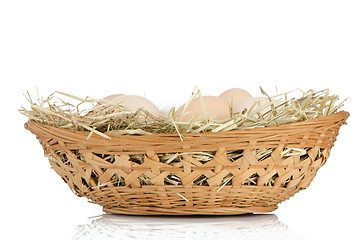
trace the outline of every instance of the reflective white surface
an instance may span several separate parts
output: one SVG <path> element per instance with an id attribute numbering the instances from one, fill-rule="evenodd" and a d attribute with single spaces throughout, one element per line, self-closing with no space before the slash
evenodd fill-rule
<path id="1" fill-rule="evenodd" d="M 89 223 L 78 225 L 74 236 L 74 240 L 109 239 L 171 239 L 175 240 L 194 239 L 268 239 L 280 240 L 289 239 L 305 239 L 296 233 L 287 226 L 278 220 L 277 216 L 273 214 L 252 214 L 236 216 L 133 216 L 105 214 L 97 217 L 91 218 Z"/>

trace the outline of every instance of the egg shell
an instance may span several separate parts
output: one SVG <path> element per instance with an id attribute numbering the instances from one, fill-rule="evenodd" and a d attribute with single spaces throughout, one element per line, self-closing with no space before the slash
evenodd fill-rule
<path id="1" fill-rule="evenodd" d="M 118 97 L 125 95 L 123 94 L 114 94 L 107 96 L 102 99 L 98 101 L 98 105 L 105 105 L 109 103 L 110 102 L 111 102 Z"/>
<path id="2" fill-rule="evenodd" d="M 229 105 L 233 108 L 235 104 L 247 98 L 251 98 L 252 96 L 250 93 L 243 89 L 239 88 L 233 88 L 229 89 L 220 94 L 219 97 L 223 98 Z"/>
<path id="3" fill-rule="evenodd" d="M 164 102 L 158 105 L 158 106 L 160 113 L 166 116 L 169 114 L 170 111 L 174 106 L 175 110 L 184 103 L 179 101 L 178 101 L 174 99 L 171 99 L 166 102 Z"/>
<path id="4" fill-rule="evenodd" d="M 263 108 L 260 112 L 262 115 L 270 111 L 271 109 L 270 102 L 268 98 L 264 97 L 249 97 L 251 98 L 247 98 L 235 104 L 233 110 L 233 114 L 241 113 L 245 111 L 247 112 L 245 113 L 249 113 L 252 111 L 257 109 L 258 108 Z M 276 107 L 279 103 L 279 101 L 272 99 L 272 102 Z M 265 107 L 264 108 L 265 105 L 269 105 Z"/>
<path id="5" fill-rule="evenodd" d="M 201 121 L 214 119 L 215 120 L 222 120 L 230 118 L 230 112 L 229 107 L 227 103 L 224 99 L 214 96 L 201 96 L 204 103 L 205 110 L 203 109 L 200 97 L 193 99 L 189 104 L 186 109 L 185 114 L 181 117 L 181 121 L 188 121 L 194 117 L 195 117 L 196 121 Z M 176 116 L 180 116 L 184 109 L 186 104 L 183 104 L 176 112 Z M 205 111 L 206 112 L 206 117 L 205 115 Z"/>
<path id="6" fill-rule="evenodd" d="M 135 95 L 125 95 L 114 98 L 112 101 L 115 104 L 123 106 L 132 112 L 135 112 L 140 108 L 149 112 L 154 115 L 158 115 L 160 114 L 159 110 L 155 104 L 149 100 L 141 96 Z"/>

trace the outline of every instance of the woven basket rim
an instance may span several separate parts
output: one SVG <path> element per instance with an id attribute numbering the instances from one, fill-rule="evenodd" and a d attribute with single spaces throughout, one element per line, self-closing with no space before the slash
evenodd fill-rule
<path id="1" fill-rule="evenodd" d="M 334 118 L 337 122 L 343 119 L 346 120 L 351 114 L 347 111 L 339 111 L 339 112 L 328 115 L 302 121 L 274 126 L 268 127 L 255 128 L 245 129 L 237 129 L 228 131 L 218 132 L 192 133 L 184 133 L 182 134 L 185 138 L 190 137 L 210 136 L 242 134 L 243 133 L 249 133 L 253 132 L 258 133 L 273 130 L 271 131 L 286 129 L 297 126 L 301 127 L 320 122 L 334 120 Z M 33 120 L 28 120 L 24 125 L 25 128 L 29 130 L 34 127 L 50 133 L 51 134 L 60 131 L 64 133 L 75 133 L 78 135 L 83 135 L 86 139 L 89 135 L 90 131 L 84 131 L 65 129 L 40 123 Z M 179 135 L 175 133 L 170 134 L 163 134 L 141 135 L 121 135 L 105 134 L 112 139 L 107 139 L 103 137 L 96 134 L 92 134 L 91 138 L 108 142 L 113 141 L 117 141 L 117 139 L 134 139 L 145 138 L 149 139 L 163 137 L 170 137 L 179 139 Z"/>

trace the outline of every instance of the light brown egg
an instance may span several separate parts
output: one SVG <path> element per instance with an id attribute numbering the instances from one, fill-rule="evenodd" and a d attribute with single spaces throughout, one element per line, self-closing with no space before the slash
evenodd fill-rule
<path id="1" fill-rule="evenodd" d="M 226 101 L 221 98 L 214 96 L 201 96 L 204 103 L 205 111 L 202 106 L 201 100 L 199 97 L 192 100 L 185 110 L 185 114 L 181 117 L 181 121 L 188 121 L 193 118 L 197 121 L 212 120 L 210 119 L 217 120 L 222 120 L 230 118 L 230 114 L 229 107 Z M 185 103 L 176 112 L 176 116 L 180 116 L 185 108 Z"/>
<path id="2" fill-rule="evenodd" d="M 246 112 L 244 113 L 249 113 L 254 110 L 261 109 L 260 112 L 262 115 L 270 111 L 271 109 L 270 103 L 268 98 L 266 97 L 251 97 L 243 100 L 235 104 L 233 110 L 233 114 L 241 113 Z M 279 105 L 279 101 L 272 99 L 272 102 L 275 106 Z"/>
<path id="3" fill-rule="evenodd" d="M 107 96 L 100 100 L 99 100 L 97 105 L 106 105 L 110 102 L 112 102 L 115 98 L 125 95 L 123 94 L 113 94 L 108 96 Z"/>
<path id="4" fill-rule="evenodd" d="M 123 106 L 132 112 L 135 112 L 140 108 L 147 111 L 156 116 L 160 114 L 159 110 L 155 104 L 149 100 L 141 96 L 133 95 L 123 95 L 115 98 L 111 101 L 115 104 Z"/>
<path id="5" fill-rule="evenodd" d="M 230 89 L 225 91 L 218 96 L 222 98 L 233 108 L 235 104 L 247 98 L 249 98 L 253 96 L 245 90 L 244 90 L 240 88 L 232 88 Z"/>

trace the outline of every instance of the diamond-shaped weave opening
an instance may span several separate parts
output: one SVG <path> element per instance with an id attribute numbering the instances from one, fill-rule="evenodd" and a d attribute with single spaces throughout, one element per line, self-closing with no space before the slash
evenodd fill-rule
<path id="1" fill-rule="evenodd" d="M 132 154 L 130 155 L 129 156 L 129 161 L 139 164 L 142 164 L 144 161 L 144 154 Z"/>
<path id="2" fill-rule="evenodd" d="M 157 154 L 160 161 L 160 162 L 172 165 L 174 165 L 180 162 L 181 162 L 180 154 L 178 153 L 161 153 Z"/>
<path id="3" fill-rule="evenodd" d="M 283 182 L 281 186 L 283 187 L 287 187 L 287 185 L 292 179 L 293 181 L 293 176 L 291 176 Z"/>
<path id="4" fill-rule="evenodd" d="M 273 175 L 266 184 L 268 186 L 274 186 L 275 180 L 275 179 L 279 177 L 279 174 L 277 173 Z"/>
<path id="5" fill-rule="evenodd" d="M 160 162 L 168 164 L 173 166 L 176 165 L 182 161 L 182 156 L 187 155 L 191 157 L 195 160 L 202 164 L 204 164 L 208 162 L 213 159 L 214 155 L 215 155 L 216 151 L 203 151 L 205 152 L 201 152 L 181 153 L 177 152 L 169 153 L 158 153 L 157 155 L 160 160 Z"/>
<path id="6" fill-rule="evenodd" d="M 305 151 L 306 149 L 306 153 L 301 155 L 299 160 L 302 161 L 307 160 L 305 159 L 309 158 L 308 151 L 312 148 L 306 148 Z"/>
<path id="7" fill-rule="evenodd" d="M 209 186 L 208 181 L 207 183 L 208 178 L 209 177 L 207 177 L 203 174 L 201 175 L 193 181 L 193 184 L 196 185 L 205 186 Z"/>
<path id="8" fill-rule="evenodd" d="M 266 159 L 271 156 L 271 155 L 274 150 L 274 148 L 259 148 L 261 149 L 256 149 L 255 152 L 255 157 L 256 157 L 258 161 L 262 161 Z"/>
<path id="9" fill-rule="evenodd" d="M 149 176 L 148 178 L 145 174 L 141 174 L 138 178 L 139 178 L 140 185 L 153 185 L 149 178 Z"/>
<path id="10" fill-rule="evenodd" d="M 231 161 L 232 162 L 234 162 L 242 157 L 243 157 L 244 151 L 243 149 L 239 150 L 230 150 L 226 151 L 226 153 L 227 159 Z"/>
<path id="11" fill-rule="evenodd" d="M 180 177 L 175 174 L 171 173 L 169 175 L 165 177 L 164 181 L 165 185 L 182 185 L 182 182 Z"/>
<path id="12" fill-rule="evenodd" d="M 115 160 L 115 155 L 107 154 L 93 153 L 94 155 L 108 162 L 113 163 Z"/>
<path id="13" fill-rule="evenodd" d="M 63 150 L 58 150 L 54 151 L 55 153 L 64 164 L 70 164 L 69 159 L 68 161 L 68 156 L 66 154 Z"/>
<path id="14" fill-rule="evenodd" d="M 115 186 L 125 186 L 125 179 L 121 176 L 117 175 L 119 174 L 114 174 L 111 179 L 111 183 Z"/>
<path id="15" fill-rule="evenodd" d="M 257 181 L 259 177 L 260 176 L 256 173 L 253 174 L 246 179 L 245 178 L 244 185 L 257 185 Z"/>
<path id="16" fill-rule="evenodd" d="M 232 185 L 232 180 L 234 176 L 232 173 L 228 173 L 223 179 L 222 178 L 221 185 L 227 186 L 225 185 Z"/>
<path id="17" fill-rule="evenodd" d="M 208 162 L 213 159 L 214 155 L 215 155 L 216 151 L 206 151 L 204 152 L 194 153 L 190 154 L 191 157 L 203 164 L 207 163 Z"/>

